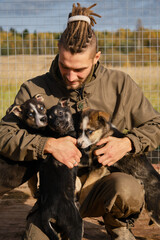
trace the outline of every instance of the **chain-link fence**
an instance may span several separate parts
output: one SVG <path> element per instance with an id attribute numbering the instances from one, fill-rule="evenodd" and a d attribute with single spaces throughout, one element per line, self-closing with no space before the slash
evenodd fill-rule
<path id="1" fill-rule="evenodd" d="M 68 14 L 71 10 L 74 1 L 70 0 L 30 0 L 26 1 L 22 0 L 1 0 L 0 3 L 0 88 L 0 118 L 4 115 L 7 108 L 12 103 L 21 83 L 30 78 L 45 73 L 49 69 L 51 62 L 58 51 L 58 40 L 62 31 L 65 30 Z M 96 0 L 97 5 L 94 11 L 102 16 L 97 22 L 94 28 L 97 36 L 99 49 L 102 53 L 101 60 L 105 65 L 112 68 L 116 68 L 129 73 L 134 80 L 138 83 L 143 90 L 145 95 L 149 99 L 156 110 L 160 112 L 160 17 L 160 0 Z M 158 148 L 154 153 L 151 153 L 152 161 L 158 164 L 159 154 Z M 84 6 L 91 6 L 96 1 L 82 0 L 79 3 Z"/>

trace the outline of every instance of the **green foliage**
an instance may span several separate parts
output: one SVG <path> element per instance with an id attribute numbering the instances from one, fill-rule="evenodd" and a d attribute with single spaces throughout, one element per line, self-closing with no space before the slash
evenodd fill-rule
<path id="1" fill-rule="evenodd" d="M 12 28 L 11 28 L 9 32 L 3 31 L 1 31 L 0 46 L 0 55 L 18 55 L 22 54 L 26 55 L 28 54 L 35 55 L 52 54 L 56 54 L 58 51 L 58 40 L 61 34 L 57 33 L 37 33 L 36 31 L 33 33 L 28 33 L 30 32 L 26 29 L 21 33 L 16 32 L 16 30 Z"/>

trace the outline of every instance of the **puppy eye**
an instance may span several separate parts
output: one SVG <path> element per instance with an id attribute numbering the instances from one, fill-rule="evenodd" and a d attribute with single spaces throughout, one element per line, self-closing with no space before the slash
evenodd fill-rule
<path id="1" fill-rule="evenodd" d="M 41 105 L 40 110 L 44 110 L 44 107 L 42 106 Z"/>
<path id="2" fill-rule="evenodd" d="M 86 134 L 91 135 L 93 132 L 93 130 L 86 130 Z"/>
<path id="3" fill-rule="evenodd" d="M 34 116 L 33 115 L 32 111 L 31 113 L 30 111 L 28 115 L 30 116 L 28 117 L 30 117 Z"/>
<path id="4" fill-rule="evenodd" d="M 88 133 L 91 134 L 93 133 L 93 130 L 89 130 Z"/>

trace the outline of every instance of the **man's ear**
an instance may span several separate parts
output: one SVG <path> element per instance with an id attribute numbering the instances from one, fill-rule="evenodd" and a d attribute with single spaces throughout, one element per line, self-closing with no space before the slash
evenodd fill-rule
<path id="1" fill-rule="evenodd" d="M 101 55 L 101 51 L 98 51 L 95 56 L 94 59 L 94 66 L 99 60 Z"/>
<path id="2" fill-rule="evenodd" d="M 41 102 L 44 102 L 44 98 L 43 98 L 42 94 L 37 94 L 33 97 L 36 99 Z"/>
<path id="3" fill-rule="evenodd" d="M 13 112 L 14 114 L 20 118 L 22 118 L 22 110 L 20 105 L 15 105 L 11 110 L 9 113 Z"/>

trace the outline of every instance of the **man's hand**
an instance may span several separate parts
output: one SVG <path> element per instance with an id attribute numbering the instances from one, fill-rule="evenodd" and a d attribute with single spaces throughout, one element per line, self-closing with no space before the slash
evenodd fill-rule
<path id="1" fill-rule="evenodd" d="M 97 145 L 101 145 L 106 143 L 107 144 L 103 147 L 97 150 L 95 150 L 95 154 L 96 156 L 97 154 L 99 163 L 102 163 L 102 165 L 106 165 L 110 166 L 119 160 L 127 153 L 132 150 L 132 145 L 130 139 L 126 137 L 122 138 L 110 137 L 106 137 L 108 138 L 101 139 L 97 144 Z"/>
<path id="2" fill-rule="evenodd" d="M 44 148 L 44 152 L 52 154 L 53 157 L 60 162 L 66 165 L 67 167 L 72 168 L 75 166 L 77 166 L 80 161 L 81 155 L 81 153 L 76 146 L 77 142 L 77 140 L 76 139 L 69 136 L 60 138 L 57 139 L 53 138 L 49 138 Z"/>

